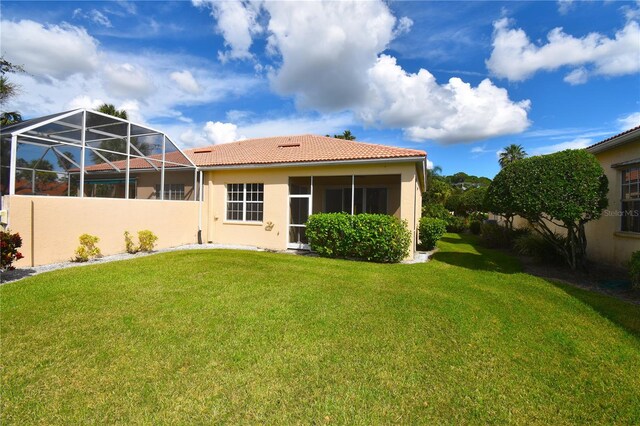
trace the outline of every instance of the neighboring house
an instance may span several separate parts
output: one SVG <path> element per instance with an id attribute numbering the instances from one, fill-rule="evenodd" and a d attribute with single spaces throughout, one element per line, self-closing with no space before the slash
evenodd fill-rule
<path id="1" fill-rule="evenodd" d="M 630 259 L 631 253 L 640 249 L 640 126 L 638 126 L 586 148 L 588 152 L 594 154 L 604 170 L 609 182 L 609 204 L 601 219 L 588 223 L 586 227 L 587 245 L 587 255 L 592 260 L 614 265 L 622 265 Z"/>
<path id="2" fill-rule="evenodd" d="M 162 132 L 93 111 L 81 109 L 32 120 L 2 129 L 2 159 L 0 181 L 3 193 L 2 205 L 11 230 L 22 234 L 24 258 L 17 266 L 36 265 L 68 260 L 77 246 L 80 233 L 99 235 L 102 252 L 108 254 L 124 251 L 123 232 L 149 229 L 158 235 L 160 248 L 200 241 L 231 245 L 245 245 L 277 250 L 308 248 L 304 225 L 310 214 L 321 212 L 374 213 L 390 214 L 406 221 L 413 237 L 410 256 L 414 253 L 425 181 L 426 152 L 312 135 L 289 136 L 255 139 L 182 151 Z"/>

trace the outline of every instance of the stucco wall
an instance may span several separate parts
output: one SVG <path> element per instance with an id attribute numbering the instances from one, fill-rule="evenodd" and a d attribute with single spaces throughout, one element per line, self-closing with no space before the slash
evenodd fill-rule
<path id="1" fill-rule="evenodd" d="M 198 218 L 198 202 L 186 201 L 134 200 L 97 198 L 24 196 L 5 196 L 3 206 L 9 210 L 9 229 L 13 232 L 19 232 L 23 240 L 21 251 L 25 257 L 16 263 L 16 267 L 26 267 L 71 260 L 78 245 L 78 237 L 85 232 L 100 237 L 99 247 L 104 255 L 114 254 L 124 251 L 124 239 L 123 234 L 126 229 L 137 237 L 137 230 L 149 229 L 158 236 L 157 247 L 164 248 L 197 242 Z"/>
<path id="2" fill-rule="evenodd" d="M 631 252 L 640 250 L 640 233 L 620 232 L 621 222 L 619 215 L 621 208 L 621 171 L 610 167 L 615 164 L 635 159 L 640 157 L 640 141 L 636 140 L 600 153 L 595 154 L 609 181 L 609 205 L 601 219 L 586 224 L 586 232 L 588 244 L 587 253 L 590 259 L 601 262 L 619 266 L 630 260 Z"/>
<path id="3" fill-rule="evenodd" d="M 205 177 L 209 224 L 207 240 L 214 243 L 251 245 L 269 249 L 282 250 L 287 248 L 288 230 L 289 189 L 288 187 L 289 177 L 317 176 L 376 175 L 399 175 L 402 196 L 400 201 L 399 218 L 407 220 L 415 241 L 415 230 L 420 213 L 421 195 L 417 188 L 415 163 L 390 163 L 383 165 L 359 165 L 292 167 L 252 169 L 220 170 L 206 172 Z M 226 192 L 225 185 L 231 183 L 264 183 L 264 219 L 262 224 L 247 224 L 226 221 L 225 214 Z M 410 254 L 413 256 L 413 245 Z M 272 227 L 266 226 L 270 222 Z"/>

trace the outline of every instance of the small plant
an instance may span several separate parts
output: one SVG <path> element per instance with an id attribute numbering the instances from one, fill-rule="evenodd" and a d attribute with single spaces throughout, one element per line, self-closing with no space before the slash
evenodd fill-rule
<path id="1" fill-rule="evenodd" d="M 152 231 L 148 230 L 143 230 L 138 232 L 139 245 L 138 248 L 139 251 L 148 252 L 152 251 L 154 249 L 156 242 L 158 238 Z"/>
<path id="2" fill-rule="evenodd" d="M 420 243 L 419 248 L 423 250 L 432 250 L 435 246 L 437 242 L 443 235 L 446 231 L 447 223 L 441 219 L 425 217 L 420 219 L 419 226 L 419 231 Z"/>
<path id="3" fill-rule="evenodd" d="M 101 256 L 101 252 L 97 245 L 100 239 L 96 236 L 88 234 L 82 234 L 79 238 L 80 245 L 75 251 L 75 257 L 73 260 L 77 262 L 86 262 L 91 259 L 97 257 Z"/>
<path id="4" fill-rule="evenodd" d="M 471 222 L 469 228 L 472 234 L 477 235 L 479 235 L 481 232 L 482 222 L 477 220 L 475 220 Z"/>
<path id="5" fill-rule="evenodd" d="M 13 262 L 23 258 L 23 255 L 18 250 L 22 245 L 22 240 L 19 233 L 12 234 L 8 231 L 0 231 L 0 271 L 14 270 Z"/>
<path id="6" fill-rule="evenodd" d="M 555 264 L 562 263 L 563 259 L 557 250 L 556 246 L 566 240 L 566 238 L 558 234 L 554 234 L 554 241 L 549 241 L 537 233 L 532 232 L 516 236 L 513 240 L 513 247 L 515 252 L 522 255 L 533 257 L 536 261 L 547 264 Z"/>
<path id="7" fill-rule="evenodd" d="M 125 244 L 125 248 L 127 253 L 134 254 L 138 252 L 140 250 L 139 247 L 134 244 L 131 234 L 127 231 L 124 232 Z"/>
<path id="8" fill-rule="evenodd" d="M 633 288 L 640 289 L 640 250 L 632 253 L 630 262 L 629 263 L 629 272 Z"/>

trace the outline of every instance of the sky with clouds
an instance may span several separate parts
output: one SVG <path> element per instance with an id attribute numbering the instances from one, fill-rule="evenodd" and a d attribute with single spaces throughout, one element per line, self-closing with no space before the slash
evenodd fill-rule
<path id="1" fill-rule="evenodd" d="M 6 108 L 20 111 L 26 119 L 80 107 L 95 107 L 106 101 L 128 111 L 131 119 L 165 131 L 182 148 L 229 142 L 245 138 L 305 133 L 334 134 L 349 128 L 358 140 L 427 150 L 430 162 L 441 167 L 446 175 L 460 171 L 492 177 L 498 172 L 497 152 L 511 143 L 521 144 L 530 155 L 586 146 L 640 124 L 640 2 L 552 1 L 535 2 L 293 1 L 222 1 L 195 0 L 170 2 L 132 1 L 1 2 L 0 48 L 6 60 L 23 66 L 28 73 L 10 76 L 20 87 L 20 93 Z"/>

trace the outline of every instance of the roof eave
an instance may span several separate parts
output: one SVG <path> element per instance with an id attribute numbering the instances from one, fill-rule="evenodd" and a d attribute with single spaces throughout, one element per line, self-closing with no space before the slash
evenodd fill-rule
<path id="1" fill-rule="evenodd" d="M 404 162 L 415 163 L 426 163 L 426 156 L 413 156 L 409 157 L 397 157 L 383 158 L 361 159 L 340 160 L 318 161 L 304 161 L 296 162 L 274 163 L 259 163 L 247 164 L 225 165 L 203 166 L 197 166 L 198 170 L 204 171 L 215 170 L 238 169 L 252 169 L 273 168 L 296 167 L 326 166 L 335 165 L 365 164 L 386 163 L 400 163 Z"/>
<path id="2" fill-rule="evenodd" d="M 593 154 L 608 150 L 637 138 L 640 138 L 640 128 L 637 129 L 613 138 L 609 140 L 602 142 L 596 144 L 586 148 L 587 151 Z"/>

